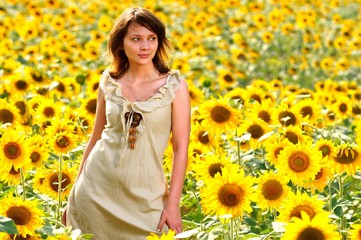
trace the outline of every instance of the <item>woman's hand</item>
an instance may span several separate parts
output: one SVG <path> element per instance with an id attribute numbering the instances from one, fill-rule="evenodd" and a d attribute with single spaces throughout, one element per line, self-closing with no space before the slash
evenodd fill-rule
<path id="1" fill-rule="evenodd" d="M 61 218 L 62 222 L 62 223 L 65 227 L 66 225 L 66 214 L 67 210 L 66 207 L 62 215 L 62 220 Z"/>
<path id="2" fill-rule="evenodd" d="M 161 215 L 161 217 L 156 230 L 160 232 L 164 225 L 165 223 L 168 227 L 168 228 L 172 230 L 178 234 L 182 232 L 182 221 L 180 211 L 178 207 L 166 207 L 163 211 Z"/>

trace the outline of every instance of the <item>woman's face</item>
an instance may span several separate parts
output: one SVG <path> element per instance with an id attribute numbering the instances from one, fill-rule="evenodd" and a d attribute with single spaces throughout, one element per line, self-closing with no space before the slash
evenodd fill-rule
<path id="1" fill-rule="evenodd" d="M 140 25 L 135 24 L 131 24 L 128 29 L 123 42 L 124 51 L 128 58 L 130 64 L 142 65 L 146 65 L 152 63 L 152 60 L 155 55 L 158 48 L 158 41 L 157 34 L 144 27 Z"/>

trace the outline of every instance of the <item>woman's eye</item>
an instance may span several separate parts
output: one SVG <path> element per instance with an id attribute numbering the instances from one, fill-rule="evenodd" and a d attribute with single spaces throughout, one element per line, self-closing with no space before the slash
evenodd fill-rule
<path id="1" fill-rule="evenodd" d="M 139 38 L 132 38 L 133 41 L 139 41 Z"/>

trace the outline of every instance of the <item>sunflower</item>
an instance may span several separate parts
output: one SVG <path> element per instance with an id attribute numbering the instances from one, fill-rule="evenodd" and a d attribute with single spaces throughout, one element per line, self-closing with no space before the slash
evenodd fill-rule
<path id="1" fill-rule="evenodd" d="M 226 89 L 231 89 L 237 85 L 237 81 L 236 77 L 232 71 L 224 69 L 221 69 L 217 71 L 218 75 L 217 82 L 219 83 L 220 87 L 221 90 Z"/>
<path id="2" fill-rule="evenodd" d="M 216 141 L 215 138 L 216 136 L 210 132 L 209 133 L 209 129 L 205 128 L 203 125 L 198 122 L 194 122 L 192 125 L 191 129 L 190 141 L 198 142 L 211 148 L 211 147 L 215 146 Z"/>
<path id="3" fill-rule="evenodd" d="M 352 240 L 361 240 L 361 224 L 352 224 L 349 231 L 349 239 Z"/>
<path id="4" fill-rule="evenodd" d="M 316 240 L 338 240 L 342 238 L 337 230 L 337 226 L 329 223 L 329 220 L 327 216 L 319 215 L 315 216 L 314 218 L 310 218 L 305 211 L 301 211 L 301 218 L 293 218 L 291 223 L 290 221 L 286 226 L 286 230 L 284 234 L 281 239 L 284 240 L 295 240 L 293 239 L 302 240 L 311 240 L 309 239 Z"/>
<path id="5" fill-rule="evenodd" d="M 274 134 L 267 140 L 267 144 L 265 144 L 266 154 L 266 160 L 273 165 L 278 165 L 279 163 L 279 157 L 282 150 L 287 149 L 293 144 L 287 139 L 282 139 L 281 137 L 280 139 L 278 135 Z"/>
<path id="6" fill-rule="evenodd" d="M 247 91 L 246 89 L 238 87 L 236 87 L 228 91 L 224 96 L 224 98 L 229 99 L 230 99 L 231 102 L 235 102 L 241 105 L 244 105 L 246 101 L 248 96 Z"/>
<path id="7" fill-rule="evenodd" d="M 301 113 L 297 112 L 294 108 L 290 107 L 289 108 L 286 104 L 280 103 L 282 104 L 277 105 L 276 109 L 271 116 L 273 121 L 274 122 L 283 126 L 287 126 L 285 127 L 292 125 L 294 126 L 300 124 L 302 117 Z"/>
<path id="8" fill-rule="evenodd" d="M 10 83 L 7 87 L 8 92 L 11 94 L 15 93 L 16 94 L 25 94 L 29 91 L 31 86 L 27 80 L 25 79 L 23 74 L 19 72 L 15 72 L 14 74 L 8 76 L 8 80 L 9 80 L 11 84 Z"/>
<path id="9" fill-rule="evenodd" d="M 65 77 L 67 78 L 54 77 L 52 84 L 54 86 L 51 90 L 50 88 L 49 94 L 56 96 L 58 99 L 62 98 L 66 99 L 70 99 L 74 98 L 79 95 L 81 90 L 78 83 L 76 81 L 74 77 Z"/>
<path id="10" fill-rule="evenodd" d="M 42 167 L 44 163 L 45 163 L 49 156 L 48 150 L 45 145 L 33 144 L 35 145 L 30 145 L 30 153 L 31 165 L 36 168 Z M 41 138 L 41 140 L 39 139 L 40 141 L 44 139 Z"/>
<path id="11" fill-rule="evenodd" d="M 241 115 L 239 111 L 231 106 L 229 99 L 219 96 L 219 99 L 212 98 L 202 103 L 199 108 L 199 116 L 202 120 L 202 124 L 206 129 L 212 130 L 211 134 L 220 134 L 224 133 L 228 131 L 235 130 L 241 118 Z"/>
<path id="12" fill-rule="evenodd" d="M 154 233 L 150 233 L 149 237 L 148 235 L 146 239 L 147 240 L 173 240 L 175 235 L 175 232 L 173 230 L 169 230 L 167 233 L 163 232 L 161 236 L 158 235 Z"/>
<path id="13" fill-rule="evenodd" d="M 250 106 L 245 113 L 246 117 L 246 118 L 255 119 L 260 119 L 264 121 L 266 123 L 270 125 L 273 125 L 274 123 L 271 118 L 272 112 L 272 107 L 274 106 L 274 102 L 271 100 L 267 99 L 263 101 L 261 102 L 263 103 L 256 102 L 255 101 L 251 108 Z"/>
<path id="14" fill-rule="evenodd" d="M 306 121 L 311 124 L 316 122 L 317 120 L 322 119 L 321 113 L 321 109 L 319 104 L 314 100 L 310 98 L 306 98 L 302 99 L 297 102 L 296 103 L 294 107 L 295 111 L 300 113 L 302 115 L 303 119 L 303 121 Z"/>
<path id="15" fill-rule="evenodd" d="M 330 161 L 331 167 L 335 172 L 340 173 L 346 172 L 349 174 L 355 174 L 358 169 L 360 169 L 361 165 L 361 150 L 359 146 L 357 145 L 349 144 L 345 143 L 338 146 L 337 147 L 336 154 L 337 155 L 330 159 L 333 161 Z"/>
<path id="16" fill-rule="evenodd" d="M 60 102 L 56 102 L 55 100 L 48 98 L 41 98 L 44 100 L 39 102 L 34 113 L 33 120 L 34 120 L 34 124 L 38 124 L 44 129 L 48 126 L 50 121 L 53 119 L 60 119 L 60 117 L 62 110 L 61 108 L 63 104 Z"/>
<path id="17" fill-rule="evenodd" d="M 21 235 L 17 235 L 9 234 L 11 235 L 4 233 L 0 233 L 0 239 L 3 240 L 41 240 L 44 238 L 41 238 L 40 234 L 37 233 L 35 237 L 35 234 L 34 236 L 26 235 L 26 237 L 22 237 Z M 47 238 L 48 240 L 51 238 Z M 63 239 L 61 240 L 65 240 L 67 239 Z"/>
<path id="18" fill-rule="evenodd" d="M 43 166 L 44 167 L 37 168 L 33 176 L 32 183 L 32 188 L 39 193 L 41 193 L 45 194 L 45 192 L 43 190 L 42 186 L 47 175 L 49 170 Z"/>
<path id="19" fill-rule="evenodd" d="M 224 168 L 222 174 L 216 174 L 212 180 L 207 181 L 203 188 L 200 191 L 202 208 L 205 214 L 214 214 L 218 216 L 230 215 L 234 218 L 241 216 L 246 212 L 248 213 L 252 212 L 251 202 L 255 200 L 255 195 L 253 187 L 255 181 L 253 177 L 245 176 L 243 170 L 237 171 L 228 168 Z"/>
<path id="20" fill-rule="evenodd" d="M 67 108 L 67 109 L 64 114 L 64 119 L 68 119 L 74 124 L 75 124 L 74 128 L 80 139 L 84 139 L 84 140 L 88 138 L 88 134 L 90 134 L 94 125 L 94 118 L 86 113 L 84 109 L 79 109 Z"/>
<path id="21" fill-rule="evenodd" d="M 97 93 L 95 92 L 89 96 L 83 99 L 81 99 L 81 107 L 80 105 L 81 110 L 85 110 L 86 113 L 93 117 L 94 117 L 96 112 L 97 100 Z"/>
<path id="22" fill-rule="evenodd" d="M 0 124 L 10 124 L 15 127 L 19 124 L 21 123 L 21 118 L 20 111 L 14 104 L 10 103 L 5 99 L 0 98 Z"/>
<path id="23" fill-rule="evenodd" d="M 193 165 L 193 170 L 197 179 L 206 181 L 209 180 L 213 179 L 216 175 L 218 172 L 221 176 L 222 175 L 224 170 L 229 168 L 235 170 L 239 168 L 239 165 L 232 162 L 230 158 L 224 153 L 219 154 L 213 153 L 208 153 L 210 154 L 206 154 Z"/>
<path id="24" fill-rule="evenodd" d="M 347 97 L 340 94 L 337 94 L 337 97 L 335 102 L 330 106 L 330 110 L 334 112 L 336 116 L 337 119 L 344 119 L 348 118 L 352 116 L 352 103 L 351 99 Z"/>
<path id="25" fill-rule="evenodd" d="M 287 184 L 288 180 L 282 176 L 276 173 L 272 172 L 266 172 L 257 178 L 257 188 L 256 192 L 257 196 L 257 205 L 264 209 L 270 208 L 268 209 L 277 209 L 286 198 L 291 190 Z"/>
<path id="26" fill-rule="evenodd" d="M 304 187 L 311 190 L 313 194 L 316 190 L 317 190 L 321 192 L 323 191 L 325 187 L 333 177 L 334 175 L 333 171 L 325 164 L 323 164 L 323 165 L 319 171 L 316 175 L 314 179 L 304 183 L 303 187 Z"/>
<path id="27" fill-rule="evenodd" d="M 22 124 L 26 124 L 29 123 L 29 114 L 27 101 L 25 97 L 19 94 L 13 94 L 9 96 L 9 101 L 15 105 L 19 110 L 19 115 L 21 116 L 21 120 L 20 120 Z"/>
<path id="28" fill-rule="evenodd" d="M 333 141 L 329 139 L 321 138 L 322 139 L 318 139 L 315 143 L 315 148 L 322 152 L 322 157 L 325 158 L 329 159 L 336 156 L 336 149 L 335 145 Z"/>
<path id="29" fill-rule="evenodd" d="M 247 87 L 246 92 L 247 93 L 245 101 L 245 105 L 247 109 L 253 106 L 253 103 L 257 102 L 261 104 L 266 98 L 266 91 L 260 87 L 255 85 L 253 82 L 254 85 L 251 85 Z"/>
<path id="30" fill-rule="evenodd" d="M 246 133 L 250 134 L 250 145 L 252 149 L 260 148 L 263 144 L 261 140 L 261 137 L 270 132 L 269 125 L 265 122 L 263 120 L 259 119 L 255 118 L 257 119 L 246 119 L 241 123 L 239 127 L 242 134 Z"/>
<path id="31" fill-rule="evenodd" d="M 204 92 L 192 82 L 188 82 L 188 89 L 191 102 L 191 104 L 193 107 L 197 106 L 202 102 L 204 101 L 205 97 Z"/>
<path id="32" fill-rule="evenodd" d="M 59 154 L 63 153 L 64 155 L 76 147 L 78 139 L 78 135 L 75 134 L 75 125 L 73 121 L 67 120 L 54 119 L 46 129 L 45 131 L 47 136 L 48 143 L 50 147 L 55 153 Z"/>
<path id="33" fill-rule="evenodd" d="M 21 183 L 21 173 L 20 169 L 16 170 L 15 171 L 14 167 L 11 167 L 11 169 L 7 171 L 8 170 L 0 170 L 0 181 L 1 181 L 9 185 L 13 185 L 11 186 L 17 185 Z"/>
<path id="34" fill-rule="evenodd" d="M 43 226 L 44 226 L 44 222 L 42 218 L 44 216 L 44 212 L 38 208 L 39 204 L 38 200 L 25 200 L 25 201 L 18 197 L 13 197 L 8 195 L 8 196 L 0 200 L 0 215 L 5 216 L 13 220 L 17 228 L 18 234 L 25 238 L 27 235 L 32 236 L 36 235 L 35 231 Z"/>
<path id="35" fill-rule="evenodd" d="M 54 199 L 58 199 L 58 193 L 59 171 L 59 167 L 57 163 L 48 168 L 42 171 L 37 177 L 41 182 L 39 186 L 38 191 L 51 197 Z M 77 172 L 77 166 L 70 167 L 66 164 L 63 164 L 61 174 L 62 178 L 61 183 L 61 197 L 64 201 L 68 196 L 71 190 L 71 186 L 75 183 Z M 43 177 L 42 181 L 40 179 Z"/>
<path id="36" fill-rule="evenodd" d="M 306 134 L 305 136 L 305 131 L 302 130 L 302 126 L 300 125 L 290 125 L 280 129 L 278 133 L 280 137 L 280 138 L 285 139 L 294 144 L 302 143 L 303 142 L 309 139 L 309 138 Z"/>
<path id="37" fill-rule="evenodd" d="M 306 193 L 302 193 L 298 191 L 296 194 L 292 193 L 288 194 L 288 200 L 282 204 L 284 205 L 278 209 L 280 213 L 278 217 L 280 221 L 285 222 L 289 222 L 292 218 L 296 217 L 297 218 L 301 218 L 301 212 L 306 212 L 311 219 L 320 214 L 324 216 L 330 214 L 324 210 L 323 211 L 324 201 L 317 198 L 317 195 L 311 197 Z"/>
<path id="38" fill-rule="evenodd" d="M 301 184 L 305 181 L 308 181 L 315 178 L 321 167 L 322 153 L 313 147 L 311 141 L 308 141 L 304 143 L 300 143 L 291 146 L 287 146 L 284 150 L 280 152 L 278 164 L 275 167 L 279 169 L 280 174 L 283 175 L 288 176 L 294 184 Z"/>
<path id="39" fill-rule="evenodd" d="M 25 134 L 20 132 L 15 129 L 9 128 L 3 131 L 0 140 L 0 158 L 2 162 L 0 169 L 7 171 L 10 171 L 11 167 L 17 170 L 22 167 L 26 168 L 30 165 L 30 150 L 27 142 L 25 138 Z"/>

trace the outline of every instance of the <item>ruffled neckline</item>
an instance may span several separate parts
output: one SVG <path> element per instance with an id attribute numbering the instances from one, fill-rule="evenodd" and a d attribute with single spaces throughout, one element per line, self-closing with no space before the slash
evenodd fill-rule
<path id="1" fill-rule="evenodd" d="M 107 78 L 104 78 L 114 85 L 117 89 L 117 95 L 127 102 L 133 104 L 139 104 L 148 103 L 154 100 L 158 99 L 163 98 L 169 88 L 173 86 L 178 84 L 180 82 L 179 77 L 179 73 L 178 71 L 172 70 L 169 72 L 165 82 L 158 90 L 154 95 L 146 100 L 142 101 L 132 101 L 123 96 L 122 92 L 122 88 L 123 88 L 122 84 L 115 79 L 111 76 L 108 70 L 104 70 L 103 75 Z"/>

